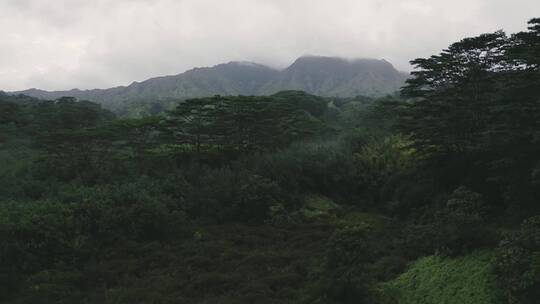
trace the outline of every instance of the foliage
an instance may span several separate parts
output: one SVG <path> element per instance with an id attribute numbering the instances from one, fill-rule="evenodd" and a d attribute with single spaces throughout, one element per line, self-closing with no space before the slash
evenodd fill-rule
<path id="1" fill-rule="evenodd" d="M 510 213 L 525 208 L 534 208 L 538 195 L 530 177 L 539 155 L 537 135 L 540 128 L 539 72 L 535 57 L 538 46 L 538 19 L 532 19 L 528 31 L 508 36 L 501 31 L 464 39 L 453 44 L 441 53 L 427 58 L 420 58 L 410 62 L 417 67 L 401 92 L 407 100 L 387 104 L 398 113 L 396 128 L 410 137 L 412 145 L 419 156 L 424 159 L 425 170 L 433 170 L 433 175 L 448 187 L 454 188 L 463 184 L 490 192 L 490 203 L 499 207 L 511 208 Z M 468 170 L 471 174 L 464 175 L 462 170 Z"/>
<path id="2" fill-rule="evenodd" d="M 213 98 L 191 99 L 179 104 L 175 110 L 170 113 L 169 128 L 177 144 L 188 144 L 193 145 L 196 152 L 201 154 L 201 149 L 206 146 L 217 146 L 221 149 L 237 151 L 269 150 L 288 145 L 293 141 L 311 136 L 322 135 L 325 130 L 323 123 L 315 117 L 321 116 L 326 108 L 325 100 L 300 92 L 284 92 L 270 97 L 225 97 L 217 96 Z"/>
<path id="3" fill-rule="evenodd" d="M 186 210 L 191 216 L 204 218 L 221 223 L 231 221 L 238 221 L 246 223 L 261 223 L 270 216 L 270 207 L 279 203 L 288 203 L 281 200 L 281 191 L 278 185 L 271 180 L 248 171 L 241 170 L 239 171 L 229 168 L 220 168 L 222 169 L 210 170 L 201 174 L 199 173 L 190 180 L 188 188 L 185 194 L 186 206 Z"/>
<path id="4" fill-rule="evenodd" d="M 459 187 L 450 196 L 444 208 L 435 214 L 435 231 L 437 231 L 435 244 L 436 250 L 440 253 L 452 255 L 463 254 L 479 247 L 491 245 L 494 238 L 490 230 L 485 226 L 487 215 L 487 208 L 481 195 L 464 187 Z"/>
<path id="5" fill-rule="evenodd" d="M 382 294 L 388 303 L 418 304 L 445 303 L 457 303 L 486 304 L 503 303 L 498 294 L 491 271 L 492 267 L 490 263 L 492 253 L 479 251 L 463 257 L 451 258 L 436 256 L 430 256 L 420 259 L 410 266 L 408 270 L 397 278 L 387 283 L 382 284 Z"/>
<path id="6" fill-rule="evenodd" d="M 523 222 L 519 230 L 506 236 L 498 246 L 494 260 L 495 270 L 500 288 L 505 291 L 509 303 L 532 303 L 536 302 L 539 296 L 540 284 L 540 217 L 536 216 L 528 219 Z"/>

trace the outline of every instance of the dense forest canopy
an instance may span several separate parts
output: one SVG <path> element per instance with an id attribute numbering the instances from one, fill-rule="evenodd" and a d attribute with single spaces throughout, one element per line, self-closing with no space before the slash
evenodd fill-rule
<path id="1" fill-rule="evenodd" d="M 434 56 L 412 60 L 415 69 L 399 94 L 382 97 L 323 98 L 298 91 L 285 91 L 269 96 L 216 96 L 172 101 L 170 110 L 157 106 L 143 118 L 120 118 L 97 103 L 66 97 L 55 100 L 41 100 L 21 95 L 0 95 L 0 303 L 383 303 L 537 303 L 540 290 L 540 19 L 531 19 L 528 30 L 510 36 L 501 31 L 463 39 Z"/>

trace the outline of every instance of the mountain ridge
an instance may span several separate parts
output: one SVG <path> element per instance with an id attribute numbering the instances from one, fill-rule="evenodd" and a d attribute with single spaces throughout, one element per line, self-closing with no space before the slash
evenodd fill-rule
<path id="1" fill-rule="evenodd" d="M 216 95 L 269 95 L 284 90 L 301 90 L 313 94 L 329 97 L 353 97 L 358 95 L 373 96 L 379 96 L 395 92 L 402 86 L 406 78 L 406 74 L 395 69 L 392 64 L 383 59 L 346 59 L 338 57 L 318 56 L 309 55 L 297 58 L 290 66 L 281 70 L 269 67 L 258 63 L 246 61 L 232 61 L 208 67 L 196 67 L 179 74 L 155 77 L 139 82 L 135 81 L 126 86 L 120 86 L 104 89 L 93 89 L 85 90 L 75 89 L 60 91 L 47 91 L 34 88 L 22 91 L 10 92 L 8 94 L 22 94 L 43 99 L 55 99 L 66 96 L 98 102 L 106 106 L 112 107 L 116 104 L 129 102 L 131 100 L 157 100 L 174 98 L 181 99 L 202 97 Z"/>

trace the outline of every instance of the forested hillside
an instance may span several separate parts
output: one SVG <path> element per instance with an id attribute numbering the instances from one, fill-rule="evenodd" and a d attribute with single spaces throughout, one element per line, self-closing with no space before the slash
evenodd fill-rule
<path id="1" fill-rule="evenodd" d="M 172 103 L 183 99 L 221 95 L 270 95 L 285 90 L 300 90 L 313 94 L 330 97 L 352 97 L 360 95 L 376 97 L 395 92 L 405 83 L 406 75 L 396 70 L 391 64 L 384 60 L 364 59 L 349 60 L 331 57 L 307 56 L 298 59 L 290 66 L 281 71 L 251 62 L 231 62 L 207 68 L 196 68 L 177 75 L 153 78 L 142 82 L 135 82 L 128 86 L 93 90 L 47 91 L 32 89 L 14 93 L 45 99 L 55 99 L 66 96 L 96 102 L 122 116 L 138 116 L 142 114 L 155 114 L 155 108 L 170 109 Z"/>
<path id="2" fill-rule="evenodd" d="M 469 304 L 538 303 L 540 289 L 540 19 L 532 19 L 527 30 L 510 36 L 501 31 L 463 39 L 434 56 L 412 60 L 415 69 L 398 96 L 330 98 L 289 90 L 266 96 L 211 96 L 171 102 L 171 110 L 156 109 L 155 114 L 139 118 L 120 118 L 97 103 L 67 98 L 46 101 L 24 96 L 0 94 L 0 303 L 350 303 L 410 304 L 460 303 Z"/>

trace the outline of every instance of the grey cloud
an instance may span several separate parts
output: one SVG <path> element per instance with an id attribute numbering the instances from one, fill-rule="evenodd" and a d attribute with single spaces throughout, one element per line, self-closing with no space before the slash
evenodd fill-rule
<path id="1" fill-rule="evenodd" d="M 234 60 L 250 60 L 277 67 L 284 67 L 303 54 L 384 58 L 403 70 L 411 69 L 407 62 L 415 57 L 429 56 L 460 38 L 501 29 L 513 32 L 525 29 L 525 21 L 540 14 L 540 3 L 536 0 L 456 0 L 452 1 L 434 0 L 246 0 L 93 0 L 0 0 L 0 26 L 3 30 L 0 40 L 0 90 L 16 90 L 29 88 L 56 89 L 107 87 L 127 84 L 154 76 L 179 73 L 196 66 L 207 66 Z"/>

